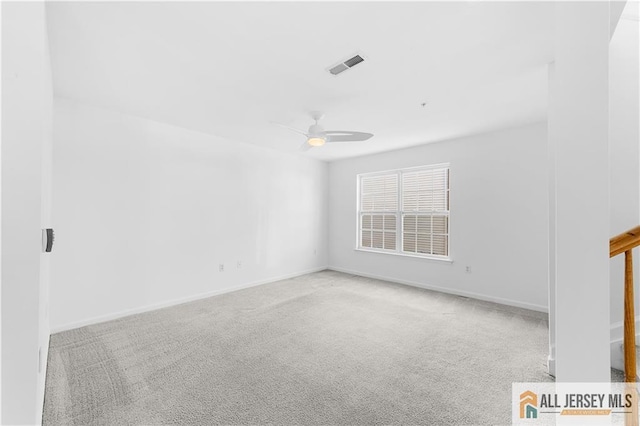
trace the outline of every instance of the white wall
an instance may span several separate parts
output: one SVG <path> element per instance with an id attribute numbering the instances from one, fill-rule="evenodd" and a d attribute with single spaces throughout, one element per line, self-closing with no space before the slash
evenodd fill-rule
<path id="1" fill-rule="evenodd" d="M 546 122 L 532 125 L 375 155 L 330 163 L 330 235 L 329 239 L 330 267 L 334 269 L 383 278 L 543 311 L 547 310 L 547 238 L 548 208 Z M 356 174 L 438 163 L 449 162 L 451 166 L 451 238 L 450 249 L 453 263 L 392 255 L 356 251 Z M 465 273 L 468 265 L 471 272 Z"/>
<path id="2" fill-rule="evenodd" d="M 609 226 L 608 97 L 608 52 L 610 37 L 610 18 L 608 2 L 557 2 L 555 6 L 554 67 L 548 118 L 550 124 L 548 133 L 549 143 L 554 146 L 555 168 L 555 320 L 555 374 L 558 382 L 604 382 L 610 380 L 609 321 Z"/>
<path id="3" fill-rule="evenodd" d="M 327 164 L 295 154 L 287 154 L 246 144 L 231 142 L 193 131 L 56 98 L 54 105 L 54 220 L 56 227 L 56 259 L 52 266 L 51 323 L 54 331 L 73 327 L 152 307 L 317 269 L 324 269 L 327 264 Z M 219 272 L 218 264 L 224 264 L 225 272 Z"/>
<path id="4" fill-rule="evenodd" d="M 43 404 L 45 369 L 44 362 L 39 365 L 38 352 L 42 350 L 42 359 L 46 362 L 49 331 L 46 315 L 48 276 L 48 255 L 42 254 L 41 227 L 49 224 L 50 200 L 48 189 L 51 184 L 50 164 L 51 138 L 52 95 L 49 55 L 43 3 L 12 3 L 2 2 L 2 294 L 2 424 L 35 424 L 40 422 Z"/>
<path id="5" fill-rule="evenodd" d="M 640 22 L 623 16 L 618 23 L 609 47 L 609 86 L 610 126 L 609 130 L 610 186 L 610 236 L 616 235 L 638 225 L 640 221 L 640 184 L 639 146 L 640 134 L 639 120 L 640 114 L 639 102 L 640 96 L 639 85 L 640 75 L 639 71 L 640 61 Z M 611 360 L 614 367 L 623 368 L 621 344 L 623 329 L 624 254 L 611 259 L 610 267 L 610 282 L 611 290 L 610 311 L 612 326 L 611 333 L 612 345 Z M 639 267 L 640 252 L 634 249 L 634 282 L 638 283 L 640 278 Z M 626 8 L 639 7 L 637 2 L 628 2 Z M 636 291 L 636 301 L 640 300 L 640 291 Z M 640 305 L 636 302 L 637 310 Z M 637 331 L 640 332 L 639 323 Z M 635 314 L 640 314 L 638 309 Z"/>
<path id="6" fill-rule="evenodd" d="M 555 326 L 556 320 L 556 275 L 557 271 L 556 262 L 556 176 L 556 142 L 547 136 L 548 203 L 548 307 L 549 339 L 549 353 L 547 361 L 548 373 L 554 376 L 556 371 L 555 365 L 556 351 L 556 330 Z M 555 123 L 553 119 L 554 113 L 553 107 L 556 105 L 553 98 L 555 90 L 555 63 L 548 64 L 548 89 L 547 93 L 548 109 L 548 116 L 553 118 L 547 121 L 547 135 L 553 133 L 553 127 Z"/>
<path id="7" fill-rule="evenodd" d="M 53 186 L 52 176 L 53 160 L 53 88 L 51 62 L 46 19 L 45 17 L 45 51 L 44 66 L 45 92 L 44 96 L 45 106 L 45 114 L 43 122 L 43 134 L 41 191 L 41 229 L 53 228 L 52 214 Z M 49 302 L 50 296 L 51 262 L 55 255 L 54 251 L 47 253 L 41 250 L 40 257 L 40 279 L 39 302 L 39 346 L 40 350 L 39 359 L 38 396 L 37 395 L 38 407 L 43 407 L 44 401 L 45 384 L 50 334 Z M 37 417 L 38 422 L 41 422 L 42 410 L 38 410 Z"/>

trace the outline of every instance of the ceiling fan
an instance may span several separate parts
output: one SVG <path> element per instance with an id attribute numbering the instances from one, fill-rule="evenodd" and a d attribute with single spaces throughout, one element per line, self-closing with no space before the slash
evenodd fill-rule
<path id="1" fill-rule="evenodd" d="M 305 151 L 313 147 L 318 147 L 324 145 L 325 143 L 342 142 L 351 142 L 364 141 L 370 139 L 374 134 L 354 131 L 330 130 L 325 131 L 318 123 L 324 116 L 324 114 L 317 112 L 312 112 L 311 117 L 315 122 L 306 132 L 302 130 L 279 123 L 273 123 L 293 131 L 302 134 L 307 138 L 300 148 L 301 150 Z"/>

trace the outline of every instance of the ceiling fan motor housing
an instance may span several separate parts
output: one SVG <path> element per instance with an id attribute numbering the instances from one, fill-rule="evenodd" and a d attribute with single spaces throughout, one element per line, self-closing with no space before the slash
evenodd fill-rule
<path id="1" fill-rule="evenodd" d="M 324 130 L 320 125 L 316 124 L 309 126 L 309 130 L 308 132 L 309 136 L 321 136 L 324 134 Z"/>

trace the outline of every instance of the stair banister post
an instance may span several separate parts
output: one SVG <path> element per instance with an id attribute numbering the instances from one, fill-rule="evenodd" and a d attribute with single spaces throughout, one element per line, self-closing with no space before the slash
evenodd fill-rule
<path id="1" fill-rule="evenodd" d="M 625 382 L 636 382 L 636 355 L 635 332 L 634 294 L 633 271 L 632 251 L 628 249 L 625 253 L 625 287 L 624 310 L 624 337 L 625 359 Z"/>
<path id="2" fill-rule="evenodd" d="M 632 411 L 626 415 L 625 424 L 628 426 L 638 426 L 638 396 L 636 388 L 636 356 L 635 333 L 634 293 L 633 270 L 632 249 L 625 250 L 625 276 L 624 299 L 624 348 L 625 380 L 627 383 L 627 391 L 633 395 Z"/>

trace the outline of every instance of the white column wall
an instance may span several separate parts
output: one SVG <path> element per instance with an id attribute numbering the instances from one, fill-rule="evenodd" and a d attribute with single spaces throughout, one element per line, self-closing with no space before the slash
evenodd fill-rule
<path id="1" fill-rule="evenodd" d="M 549 164 L 548 171 L 549 198 L 548 205 L 549 212 L 548 231 L 548 251 L 549 307 L 549 345 L 548 368 L 549 374 L 556 376 L 556 371 L 555 361 L 556 357 L 556 332 L 555 328 L 556 318 L 556 187 L 556 159 L 555 144 L 550 135 L 554 134 L 555 130 L 551 128 L 555 122 L 556 113 L 554 109 L 555 103 L 553 100 L 553 95 L 556 90 L 554 85 L 555 81 L 555 64 L 551 63 L 548 67 L 548 73 L 549 85 L 548 92 L 549 118 L 547 122 L 548 135 L 547 142 L 547 150 Z"/>
<path id="2" fill-rule="evenodd" d="M 44 313 L 47 303 L 48 269 L 43 262 L 41 228 L 43 224 L 43 213 L 49 211 L 50 197 L 43 203 L 43 187 L 50 188 L 50 166 L 43 172 L 43 157 L 50 161 L 52 97 L 49 57 L 47 50 L 44 2 L 2 2 L 2 9 L 2 274 L 1 304 L 2 310 L 2 367 L 1 376 L 2 398 L 2 425 L 40 424 L 43 401 L 48 323 Z"/>
<path id="3" fill-rule="evenodd" d="M 558 382 L 606 382 L 610 380 L 609 326 L 609 269 L 608 250 L 609 228 L 608 89 L 609 2 L 556 3 L 555 64 L 553 90 L 551 98 L 549 137 L 555 149 L 556 209 L 556 344 L 556 377 Z"/>

